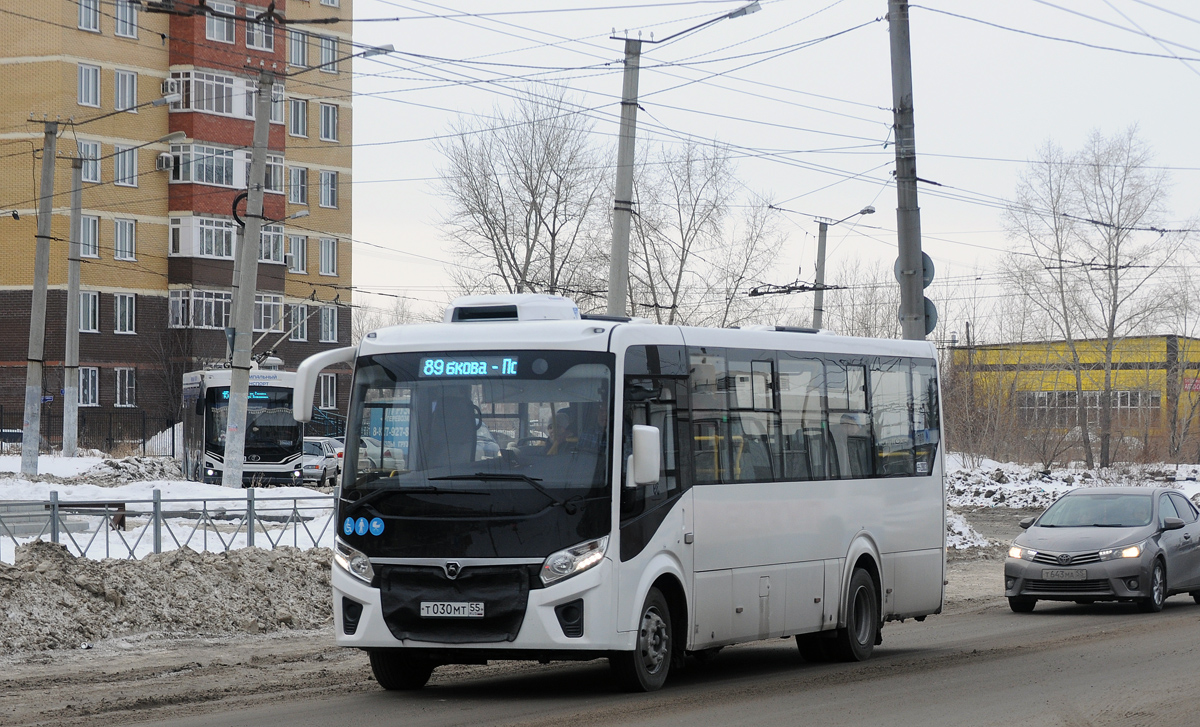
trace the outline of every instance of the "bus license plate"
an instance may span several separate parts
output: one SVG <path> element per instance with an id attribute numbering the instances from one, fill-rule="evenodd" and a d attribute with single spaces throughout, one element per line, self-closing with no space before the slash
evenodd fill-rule
<path id="1" fill-rule="evenodd" d="M 424 618 L 484 618 L 484 602 L 420 602 L 420 615 Z"/>
<path id="2" fill-rule="evenodd" d="M 1086 580 L 1087 576 L 1086 569 L 1043 569 L 1042 574 L 1043 580 L 1074 581 L 1079 581 Z"/>

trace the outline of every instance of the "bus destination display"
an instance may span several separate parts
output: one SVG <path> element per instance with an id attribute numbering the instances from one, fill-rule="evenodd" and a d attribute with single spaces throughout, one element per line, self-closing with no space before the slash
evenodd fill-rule
<path id="1" fill-rule="evenodd" d="M 458 377 L 513 376 L 517 376 L 518 358 L 514 356 L 480 356 L 482 357 L 459 358 L 437 357 L 420 359 L 419 369 L 421 377 L 445 378 Z"/>

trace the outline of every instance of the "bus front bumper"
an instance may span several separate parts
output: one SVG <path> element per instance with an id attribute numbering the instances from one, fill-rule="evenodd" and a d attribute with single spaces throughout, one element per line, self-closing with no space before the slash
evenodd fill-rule
<path id="1" fill-rule="evenodd" d="M 299 485 L 303 483 L 301 469 L 295 469 L 276 472 L 243 472 L 242 483 L 243 487 L 248 487 L 290 485 Z M 223 470 L 217 468 L 210 467 L 203 469 L 202 481 L 206 484 L 222 485 L 223 481 Z"/>

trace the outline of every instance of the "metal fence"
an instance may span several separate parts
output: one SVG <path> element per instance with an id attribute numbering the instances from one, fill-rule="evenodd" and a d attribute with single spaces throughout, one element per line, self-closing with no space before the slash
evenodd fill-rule
<path id="1" fill-rule="evenodd" d="M 176 439 L 172 434 L 178 418 L 151 415 L 143 410 L 107 411 L 80 407 L 78 411 L 78 444 L 79 448 L 94 449 L 121 456 L 140 454 L 144 456 L 176 456 Z M 48 450 L 62 447 L 63 413 L 61 406 L 43 404 L 41 415 L 42 450 Z M 0 404 L 0 442 L 12 443 L 22 441 L 23 407 L 5 407 Z"/>
<path id="2" fill-rule="evenodd" d="M 103 501 L 60 500 L 58 491 L 52 491 L 47 501 L 0 501 L 0 561 L 14 563 L 16 546 L 38 539 L 63 544 L 73 555 L 94 558 L 136 559 L 146 555 L 185 547 L 200 551 L 222 552 L 244 547 L 278 548 L 285 545 L 300 548 L 331 547 L 334 535 L 333 517 L 336 495 L 262 496 L 253 488 L 246 489 L 239 496 L 216 498 L 163 498 L 159 489 L 154 489 L 150 500 L 115 498 Z"/>

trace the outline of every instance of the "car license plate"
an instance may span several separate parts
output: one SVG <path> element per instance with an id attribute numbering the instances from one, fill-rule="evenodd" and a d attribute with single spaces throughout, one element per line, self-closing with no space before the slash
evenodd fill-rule
<path id="1" fill-rule="evenodd" d="M 420 615 L 424 618 L 484 618 L 484 602 L 420 602 Z"/>
<path id="2" fill-rule="evenodd" d="M 1087 569 L 1044 569 L 1042 573 L 1043 580 L 1074 581 L 1087 580 Z"/>

